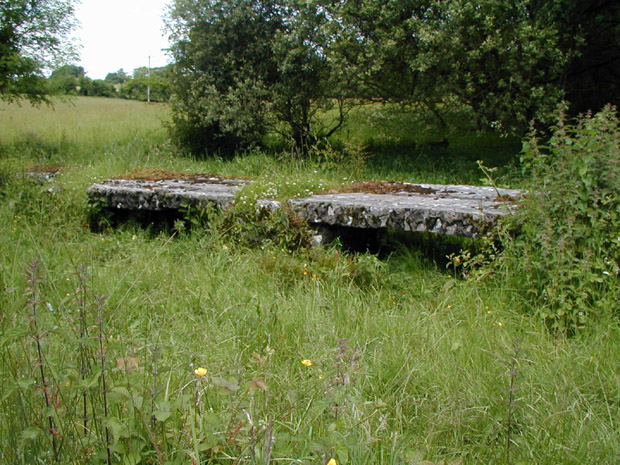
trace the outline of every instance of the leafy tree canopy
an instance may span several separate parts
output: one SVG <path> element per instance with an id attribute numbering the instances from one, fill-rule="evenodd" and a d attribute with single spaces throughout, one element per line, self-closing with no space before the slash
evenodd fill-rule
<path id="1" fill-rule="evenodd" d="M 435 115 L 440 124 L 445 124 L 443 115 L 453 107 L 471 108 L 476 126 L 523 134 L 532 119 L 547 123 L 560 101 L 567 100 L 573 113 L 600 109 L 605 103 L 620 104 L 620 2 L 614 0 L 385 0 L 175 0 L 170 15 L 174 54 L 175 128 L 190 144 L 209 148 L 233 147 L 259 140 L 267 129 L 281 133 L 302 151 L 320 135 L 329 135 L 332 129 L 322 127 L 314 112 L 337 104 L 341 109 L 336 128 L 347 111 L 342 104 L 357 99 L 389 101 L 414 105 Z"/>
<path id="2" fill-rule="evenodd" d="M 130 76 L 121 68 L 116 72 L 112 72 L 107 74 L 104 80 L 109 83 L 114 84 L 121 84 L 130 79 Z"/>
<path id="3" fill-rule="evenodd" d="M 55 68 L 75 53 L 68 40 L 68 35 L 73 27 L 74 0 L 2 0 L 0 4 L 0 99 L 8 101 L 25 98 L 34 103 L 47 101 L 47 87 L 44 72 Z"/>
<path id="4" fill-rule="evenodd" d="M 334 127 L 322 128 L 315 113 L 318 109 L 331 107 L 343 81 L 332 79 L 338 74 L 324 53 L 323 32 L 327 19 L 321 9 L 312 2 L 289 0 L 233 0 L 227 1 L 177 0 L 172 7 L 169 24 L 172 28 L 174 41 L 172 52 L 176 60 L 173 70 L 173 83 L 177 99 L 173 110 L 177 135 L 195 151 L 208 150 L 231 152 L 241 146 L 259 142 L 266 129 L 282 133 L 295 149 L 305 151 L 312 140 L 333 131 Z M 343 121 L 339 117 L 336 126 Z"/>
<path id="5" fill-rule="evenodd" d="M 505 129 L 522 131 L 532 118 L 547 119 L 562 98 L 569 99 L 574 112 L 599 109 L 607 102 L 620 103 L 620 3 L 613 0 L 448 0 L 396 0 L 392 1 L 354 0 L 345 2 L 330 0 L 325 4 L 337 27 L 333 49 L 358 78 L 362 94 L 370 98 L 417 103 L 437 112 L 451 102 L 472 107 L 479 126 L 503 125 Z"/>
<path id="6" fill-rule="evenodd" d="M 64 65 L 59 68 L 55 70 L 51 73 L 50 79 L 55 79 L 69 77 L 76 78 L 85 77 L 86 73 L 83 67 L 75 65 Z"/>

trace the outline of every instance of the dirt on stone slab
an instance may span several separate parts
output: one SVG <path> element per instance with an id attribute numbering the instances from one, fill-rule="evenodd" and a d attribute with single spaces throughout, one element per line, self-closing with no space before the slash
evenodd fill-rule
<path id="1" fill-rule="evenodd" d="M 191 184 L 195 183 L 206 184 L 211 183 L 215 184 L 225 182 L 235 181 L 244 182 L 250 180 L 246 178 L 228 176 L 224 177 L 220 175 L 212 174 L 175 172 L 167 170 L 154 170 L 136 170 L 132 173 L 114 178 L 115 179 L 142 181 L 154 181 L 181 180 Z"/>
<path id="2" fill-rule="evenodd" d="M 402 182 L 384 181 L 371 181 L 367 182 L 362 182 L 346 185 L 333 189 L 324 192 L 324 194 L 355 193 L 386 194 L 399 193 L 403 192 L 408 193 L 412 193 L 426 195 L 431 195 L 437 192 L 435 189 L 423 187 L 419 185 Z"/>
<path id="3" fill-rule="evenodd" d="M 27 171 L 29 173 L 58 174 L 63 168 L 63 167 L 56 165 L 35 165 L 33 166 L 28 168 Z"/>

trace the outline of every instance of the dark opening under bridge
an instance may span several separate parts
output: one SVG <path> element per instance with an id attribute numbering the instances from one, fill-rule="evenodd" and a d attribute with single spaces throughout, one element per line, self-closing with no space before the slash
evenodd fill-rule
<path id="1" fill-rule="evenodd" d="M 488 187 L 460 185 L 418 184 L 395 182 L 370 182 L 345 186 L 340 190 L 288 200 L 288 206 L 311 224 L 317 226 L 376 229 L 389 228 L 397 230 L 427 232 L 457 236 L 474 237 L 496 222 L 498 218 L 513 211 L 524 192 L 519 190 Z M 187 206 L 224 209 L 234 204 L 237 193 L 251 180 L 192 174 L 157 178 L 113 179 L 94 184 L 87 189 L 90 202 L 96 202 L 100 207 L 128 212 L 137 211 L 159 212 L 176 211 Z M 257 200 L 257 208 L 271 210 L 283 207 L 279 202 L 267 199 Z"/>

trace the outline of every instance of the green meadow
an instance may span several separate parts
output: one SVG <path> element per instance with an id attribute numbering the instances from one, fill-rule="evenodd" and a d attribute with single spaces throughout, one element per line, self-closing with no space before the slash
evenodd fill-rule
<path id="1" fill-rule="evenodd" d="M 301 158 L 272 149 L 250 150 L 233 158 L 194 159 L 179 152 L 167 137 L 167 106 L 112 99 L 78 98 L 48 108 L 0 104 L 0 463 L 5 464 L 309 464 L 324 465 L 333 458 L 340 464 L 448 465 L 467 464 L 611 464 L 620 462 L 620 331 L 616 319 L 599 318 L 570 336 L 553 333 L 524 303 L 520 291 L 500 280 L 485 280 L 476 274 L 464 277 L 445 256 L 462 248 L 476 249 L 477 243 L 418 235 L 388 235 L 381 255 L 349 252 L 338 243 L 311 247 L 303 225 L 286 214 L 254 222 L 251 199 L 267 196 L 282 200 L 357 181 L 381 180 L 482 184 L 486 178 L 476 161 L 494 169 L 495 182 L 500 186 L 522 187 L 518 162 L 520 140 L 476 132 L 461 123 L 445 148 L 431 120 L 378 105 L 357 108 L 332 143 Z M 228 213 L 196 212 L 168 227 L 130 222 L 97 231 L 90 229 L 86 188 L 94 182 L 138 171 L 146 173 L 157 170 L 251 177 L 258 182 L 242 191 L 238 208 Z M 60 169 L 54 180 L 38 182 L 26 173 L 39 166 Z M 467 122 L 465 114 L 453 118 Z"/>

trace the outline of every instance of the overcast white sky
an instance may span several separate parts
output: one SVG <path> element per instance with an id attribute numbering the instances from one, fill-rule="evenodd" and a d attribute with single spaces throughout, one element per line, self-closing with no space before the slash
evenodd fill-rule
<path id="1" fill-rule="evenodd" d="M 168 40 L 163 31 L 163 15 L 170 0 L 82 0 L 77 6 L 76 16 L 81 25 L 75 32 L 78 44 L 82 46 L 80 53 L 81 59 L 79 65 L 84 68 L 88 76 L 94 79 L 103 79 L 110 72 L 115 72 L 122 68 L 130 75 L 135 68 L 148 65 L 148 57 L 151 56 L 151 67 L 165 66 L 170 61 L 162 49 L 168 48 Z"/>

